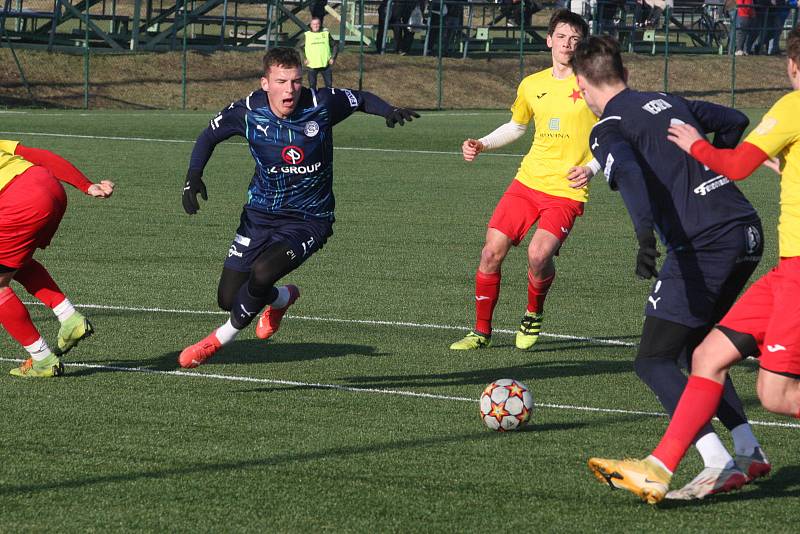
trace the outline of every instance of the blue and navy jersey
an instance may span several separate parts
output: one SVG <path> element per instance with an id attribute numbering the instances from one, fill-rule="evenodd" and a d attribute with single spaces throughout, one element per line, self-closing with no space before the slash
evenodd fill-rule
<path id="1" fill-rule="evenodd" d="M 203 170 L 216 144 L 235 135 L 246 137 L 256 166 L 249 188 L 246 207 L 272 214 L 303 218 L 333 219 L 335 201 L 332 188 L 333 170 L 333 144 L 332 127 L 358 110 L 382 115 L 392 110 L 390 106 L 369 93 L 345 89 L 327 88 L 316 92 L 303 87 L 297 109 L 286 119 L 278 118 L 270 108 L 266 93 L 262 90 L 255 91 L 245 98 L 232 103 L 211 120 L 209 126 L 198 138 L 191 156 L 190 169 Z M 375 100 L 379 103 L 376 109 L 364 110 L 365 99 L 375 108 Z"/>
<path id="2" fill-rule="evenodd" d="M 670 94 L 635 91 L 627 88 L 609 101 L 600 120 L 590 132 L 590 145 L 594 156 L 604 167 L 604 173 L 611 188 L 620 191 L 637 232 L 655 229 L 669 250 L 688 250 L 711 245 L 722 234 L 738 223 L 757 219 L 757 212 L 732 181 L 708 169 L 667 139 L 669 125 L 679 123 L 690 124 L 702 133 L 715 133 L 714 144 L 719 147 L 734 147 L 749 123 L 746 116 L 735 110 L 706 102 L 690 101 Z"/>

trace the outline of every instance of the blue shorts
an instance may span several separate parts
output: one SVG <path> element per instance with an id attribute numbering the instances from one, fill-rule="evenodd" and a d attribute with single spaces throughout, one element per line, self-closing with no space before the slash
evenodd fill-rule
<path id="1" fill-rule="evenodd" d="M 694 328 L 716 324 L 733 304 L 757 266 L 763 252 L 763 232 L 759 220 L 738 224 L 714 240 L 714 244 L 700 250 L 686 251 L 672 251 L 668 253 L 646 303 L 645 315 L 659 318 Z"/>
<path id="2" fill-rule="evenodd" d="M 272 245 L 283 242 L 291 248 L 286 254 L 294 255 L 291 259 L 299 259 L 299 265 L 321 248 L 332 234 L 332 221 L 317 219 L 303 219 L 266 213 L 245 207 L 242 212 L 238 229 L 228 251 L 223 267 L 241 272 L 249 272 L 253 263 L 262 252 Z"/>

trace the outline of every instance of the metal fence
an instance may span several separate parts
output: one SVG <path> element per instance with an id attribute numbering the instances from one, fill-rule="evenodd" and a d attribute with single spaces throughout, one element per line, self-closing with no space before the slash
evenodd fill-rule
<path id="1" fill-rule="evenodd" d="M 513 98 L 513 90 L 523 76 L 550 64 L 546 40 L 548 18 L 559 5 L 543 5 L 537 0 L 464 1 L 458 0 L 297 0 L 175 0 L 0 0 L 0 55 L 6 68 L 0 74 L 0 106 L 204 108 L 218 105 L 203 92 L 222 92 L 228 100 L 258 80 L 258 54 L 275 45 L 301 47 L 311 13 L 322 16 L 342 51 L 334 69 L 337 85 L 374 89 L 408 105 L 424 108 L 505 107 Z M 720 0 L 665 5 L 661 0 L 611 0 L 586 2 L 570 0 L 567 7 L 584 15 L 594 33 L 614 35 L 622 45 L 637 87 L 667 90 L 734 104 L 757 106 L 786 87 L 779 70 L 782 60 L 752 56 L 778 56 L 788 28 L 797 24 L 798 10 L 783 0 L 729 7 Z"/>

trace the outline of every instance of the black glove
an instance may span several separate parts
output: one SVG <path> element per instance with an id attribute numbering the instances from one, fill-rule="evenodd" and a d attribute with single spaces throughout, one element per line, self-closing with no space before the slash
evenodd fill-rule
<path id="1" fill-rule="evenodd" d="M 637 231 L 637 239 L 639 244 L 639 248 L 636 259 L 635 273 L 639 279 L 648 279 L 659 276 L 656 267 L 656 260 L 660 255 L 656 247 L 656 239 L 651 229 Z"/>
<path id="2" fill-rule="evenodd" d="M 420 118 L 419 114 L 413 110 L 402 108 L 394 108 L 390 114 L 386 116 L 386 125 L 391 128 L 394 128 L 395 124 L 404 125 L 405 121 L 411 122 L 413 118 Z"/>
<path id="3" fill-rule="evenodd" d="M 199 204 L 196 196 L 199 192 L 203 199 L 207 201 L 208 197 L 206 187 L 202 179 L 202 170 L 191 169 L 187 172 L 187 176 L 182 195 L 182 202 L 184 210 L 188 214 L 195 214 L 199 209 Z"/>

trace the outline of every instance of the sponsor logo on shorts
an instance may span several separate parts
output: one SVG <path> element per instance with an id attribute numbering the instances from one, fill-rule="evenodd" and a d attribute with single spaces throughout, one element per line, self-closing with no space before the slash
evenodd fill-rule
<path id="1" fill-rule="evenodd" d="M 655 285 L 653 292 L 653 295 L 648 296 L 648 302 L 652 305 L 654 310 L 657 309 L 658 302 L 663 298 L 661 297 L 654 298 L 654 295 L 659 291 L 662 284 L 662 280 L 658 280 Z"/>
<path id="2" fill-rule="evenodd" d="M 779 344 L 776 344 L 772 345 L 767 345 L 766 347 L 768 351 L 772 353 L 780 351 L 784 351 L 787 350 L 785 346 Z"/>
<path id="3" fill-rule="evenodd" d="M 704 196 L 712 191 L 725 185 L 731 182 L 726 176 L 718 175 L 713 178 L 702 183 L 693 190 L 697 195 Z"/>
<path id="4" fill-rule="evenodd" d="M 304 159 L 305 155 L 303 150 L 299 147 L 292 145 L 290 145 L 283 148 L 281 155 L 284 161 L 289 164 L 295 165 L 301 163 Z"/>
<path id="5" fill-rule="evenodd" d="M 477 301 L 489 300 L 491 298 L 487 296 L 480 296 L 476 295 L 475 298 L 476 302 Z"/>
<path id="6" fill-rule="evenodd" d="M 320 129 L 318 123 L 314 121 L 309 121 L 304 128 L 304 134 L 308 137 L 313 137 L 318 134 Z"/>
<path id="7" fill-rule="evenodd" d="M 235 256 L 241 258 L 243 257 L 243 253 L 237 250 L 236 245 L 232 244 L 229 249 L 228 254 L 229 259 L 230 257 Z"/>
<path id="8" fill-rule="evenodd" d="M 296 253 L 291 249 L 290 249 L 286 251 L 286 255 L 292 260 L 296 259 Z"/>
<path id="9" fill-rule="evenodd" d="M 239 234 L 236 234 L 234 239 L 235 243 L 241 244 L 242 245 L 246 247 L 250 245 L 251 243 L 251 238 L 243 236 Z"/>
<path id="10" fill-rule="evenodd" d="M 561 225 L 560 229 L 564 235 L 569 234 L 569 229 L 562 226 Z"/>
<path id="11" fill-rule="evenodd" d="M 302 243 L 303 251 L 303 256 L 305 256 L 310 253 L 313 246 L 314 246 L 315 240 L 312 236 L 308 240 Z"/>

